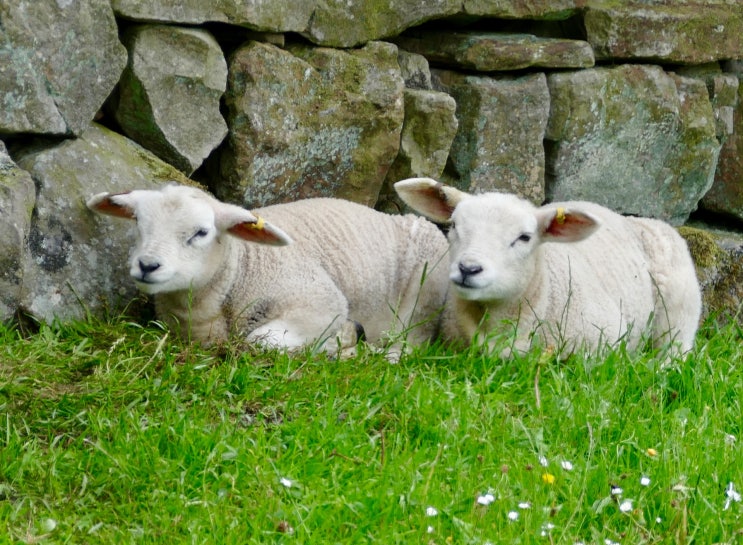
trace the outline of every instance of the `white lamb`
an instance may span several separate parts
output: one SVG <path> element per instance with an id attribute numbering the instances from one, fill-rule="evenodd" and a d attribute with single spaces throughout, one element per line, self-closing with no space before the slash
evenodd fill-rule
<path id="1" fill-rule="evenodd" d="M 172 325 L 179 324 L 184 337 L 207 342 L 226 339 L 235 333 L 250 343 L 293 350 L 317 342 L 330 353 L 357 343 L 356 323 L 361 324 L 367 340 L 375 344 L 405 333 L 410 344 L 426 341 L 435 335 L 448 284 L 445 259 L 448 246 L 444 237 L 435 225 L 420 217 L 387 215 L 358 204 L 338 199 L 312 199 L 266 207 L 253 213 L 238 206 L 223 203 L 194 187 L 168 185 L 158 191 L 139 190 L 118 194 L 101 193 L 91 198 L 86 205 L 96 212 L 137 221 L 139 236 L 131 257 L 130 274 L 141 291 L 155 295 L 156 313 Z M 389 350 L 391 360 L 399 354 L 400 344 Z"/>
<path id="2" fill-rule="evenodd" d="M 450 222 L 450 278 L 453 289 L 444 332 L 447 337 L 469 341 L 476 337 L 484 340 L 492 350 L 497 341 L 491 333 L 503 333 L 504 321 L 517 325 L 513 347 L 503 350 L 503 356 L 530 348 L 535 331 L 543 345 L 552 346 L 565 355 L 579 346 L 590 349 L 624 340 L 630 349 L 636 347 L 647 330 L 657 348 L 671 342 L 685 352 L 692 348 L 700 316 L 701 296 L 694 266 L 685 242 L 672 227 L 658 220 L 622 216 L 596 204 L 585 202 L 552 203 L 539 208 L 513 195 L 498 193 L 471 195 L 427 178 L 415 178 L 398 182 L 394 188 L 408 205 L 437 222 Z"/>

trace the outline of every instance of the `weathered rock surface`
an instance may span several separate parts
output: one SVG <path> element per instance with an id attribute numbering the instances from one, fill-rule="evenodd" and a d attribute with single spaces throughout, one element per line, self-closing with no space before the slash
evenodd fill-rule
<path id="1" fill-rule="evenodd" d="M 533 67 L 568 68 L 586 68 L 594 65 L 594 56 L 590 45 L 585 41 L 548 38 L 541 38 L 527 34 L 466 32 L 448 32 L 444 34 L 434 30 L 427 31 L 410 31 L 393 40 L 400 48 L 425 56 L 429 62 L 444 66 L 482 72 L 517 70 Z"/>
<path id="2" fill-rule="evenodd" d="M 126 62 L 126 51 L 118 40 L 117 26 L 108 0 L 72 0 L 53 2 L 40 2 L 36 0 L 1 0 L 0 5 L 0 41 L 4 44 L 0 52 L 0 133 L 78 134 L 89 124 L 117 82 Z"/>
<path id="3" fill-rule="evenodd" d="M 628 5 L 618 2 L 608 1 L 604 2 L 591 2 L 585 18 L 586 35 L 598 59 L 642 59 L 656 62 L 698 64 L 717 60 L 743 57 L 743 10 L 734 4 L 716 6 L 709 3 L 693 5 L 682 5 L 675 3 L 648 5 L 642 1 Z"/>
<path id="4" fill-rule="evenodd" d="M 220 158 L 220 181 L 213 189 L 220 198 L 252 207 L 315 196 L 336 196 L 371 205 L 375 203 L 388 169 L 397 155 L 403 120 L 403 81 L 397 61 L 397 47 L 383 42 L 372 42 L 360 49 L 346 51 L 297 45 L 286 51 L 268 44 L 252 42 L 236 51 L 231 59 L 228 90 L 225 96 L 230 133 Z"/>
<path id="5" fill-rule="evenodd" d="M 703 297 L 703 317 L 715 312 L 721 320 L 736 319 L 740 322 L 743 311 L 743 234 L 685 226 L 678 230 L 686 240 L 695 263 Z"/>
<path id="6" fill-rule="evenodd" d="M 154 2 L 150 0 L 112 0 L 111 4 L 118 15 L 138 21 L 199 24 L 207 22 L 223 22 L 269 32 L 300 32 L 307 28 L 316 3 L 314 0 L 303 0 L 299 2 L 288 0 L 214 0 L 207 2 L 200 0 L 159 0 Z"/>
<path id="7" fill-rule="evenodd" d="M 544 198 L 544 149 L 542 145 L 549 113 L 550 103 L 546 77 L 541 73 L 516 77 L 508 76 L 486 77 L 472 76 L 445 70 L 433 70 L 432 74 L 436 88 L 449 94 L 456 100 L 459 128 L 450 151 L 451 171 L 447 169 L 447 181 L 461 188 L 476 192 L 499 190 L 516 193 L 536 203 L 541 203 Z"/>
<path id="8" fill-rule="evenodd" d="M 623 65 L 615 68 L 596 68 L 576 72 L 554 73 L 548 77 L 552 106 L 546 134 L 548 175 L 547 193 L 550 200 L 590 200 L 624 213 L 665 219 L 675 224 L 683 223 L 712 184 L 720 145 L 716 137 L 715 119 L 704 83 L 699 80 L 668 75 L 659 66 Z"/>
<path id="9" fill-rule="evenodd" d="M 35 197 L 34 183 L 29 174 L 18 167 L 9 156 L 4 145 L 0 141 L 0 321 L 9 320 L 15 313 L 19 304 L 23 287 L 23 258 Z"/>
<path id="10" fill-rule="evenodd" d="M 227 66 L 221 49 L 210 33 L 200 30 L 161 25 L 140 25 L 127 30 L 123 38 L 129 52 L 129 63 L 121 78 L 115 116 L 126 135 L 156 154 L 160 158 L 190 175 L 221 142 L 227 134 L 227 126 L 220 112 L 220 99 L 226 88 Z"/>
<path id="11" fill-rule="evenodd" d="M 398 155 L 389 170 L 377 204 L 378 209 L 388 212 L 400 212 L 403 208 L 402 202 L 397 197 L 392 184 L 398 181 L 410 177 L 425 177 L 440 178 L 446 164 L 450 148 L 457 131 L 456 103 L 453 98 L 446 93 L 414 89 L 405 89 L 405 114 Z"/>
<path id="12" fill-rule="evenodd" d="M 587 0 L 464 0 L 463 4 L 465 14 L 472 15 L 494 17 L 501 17 L 507 19 L 521 18 L 526 19 L 550 19 L 557 20 L 566 18 L 576 12 L 578 7 L 582 7 Z"/>
<path id="13" fill-rule="evenodd" d="M 737 102 L 732 115 L 732 133 L 724 139 L 718 162 L 714 183 L 702 200 L 702 206 L 708 211 L 730 215 L 743 221 L 743 63 L 737 63 L 729 67 L 738 74 L 737 85 Z"/>
<path id="14" fill-rule="evenodd" d="M 14 153 L 18 165 L 31 174 L 37 186 L 37 197 L 32 217 L 23 274 L 23 288 L 20 305 L 23 311 L 45 321 L 81 319 L 90 314 L 101 316 L 108 312 L 119 313 L 127 309 L 135 313 L 138 307 L 129 303 L 139 295 L 128 275 L 128 253 L 135 238 L 136 228 L 133 222 L 99 219 L 84 206 L 87 198 L 101 191 L 125 191 L 137 188 L 151 188 L 168 180 L 187 181 L 179 172 L 129 140 L 100 126 L 93 125 L 78 138 L 51 145 L 28 148 Z"/>
<path id="15" fill-rule="evenodd" d="M 432 90 L 432 85 L 430 69 L 428 61 L 424 56 L 406 51 L 402 49 L 398 49 L 398 62 L 406 88 L 413 89 Z"/>
<path id="16" fill-rule="evenodd" d="M 308 28 L 304 34 L 307 38 L 317 44 L 335 47 L 352 47 L 371 41 L 396 35 L 409 28 L 429 20 L 455 14 L 461 10 L 461 0 L 428 0 L 424 2 L 417 0 L 373 0 L 361 2 L 351 2 L 344 0 L 324 0 L 315 2 L 317 6 Z"/>

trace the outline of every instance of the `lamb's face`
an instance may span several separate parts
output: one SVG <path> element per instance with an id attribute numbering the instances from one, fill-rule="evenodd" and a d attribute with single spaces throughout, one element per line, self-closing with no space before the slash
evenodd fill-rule
<path id="1" fill-rule="evenodd" d="M 231 235 L 250 243 L 273 246 L 282 246 L 292 243 L 291 238 L 279 228 L 238 206 L 218 201 L 201 190 L 188 186 L 168 185 L 159 190 L 137 190 L 118 194 L 100 193 L 87 200 L 87 206 L 97 213 L 137 221 L 139 236 L 131 258 L 130 273 L 139 288 L 146 293 L 163 293 L 202 288 L 208 284 L 218 269 L 230 265 L 227 260 L 236 258 L 228 253 L 226 239 Z"/>
<path id="2" fill-rule="evenodd" d="M 167 192 L 149 192 L 147 198 L 139 199 L 134 207 L 139 233 L 138 241 L 131 255 L 130 274 L 139 289 L 150 294 L 170 292 L 203 287 L 211 279 L 220 260 L 218 255 L 220 233 L 215 224 L 215 215 L 213 209 L 205 199 L 193 196 L 189 192 L 171 191 Z"/>
<path id="3" fill-rule="evenodd" d="M 451 263 L 450 278 L 459 297 L 468 300 L 488 302 L 514 300 L 524 292 L 533 276 L 536 265 L 536 249 L 538 245 L 538 223 L 532 205 L 512 195 L 500 194 L 484 194 L 466 198 L 459 202 L 451 216 L 452 224 L 449 234 Z"/>

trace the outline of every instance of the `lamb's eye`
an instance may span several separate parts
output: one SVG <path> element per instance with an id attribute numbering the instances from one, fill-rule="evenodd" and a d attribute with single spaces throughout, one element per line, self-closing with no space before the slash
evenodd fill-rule
<path id="1" fill-rule="evenodd" d="M 530 241 L 532 237 L 530 234 L 524 233 L 517 238 L 517 239 L 512 242 L 511 246 L 514 246 L 516 243 L 521 242 L 526 243 L 530 242 Z"/>
<path id="2" fill-rule="evenodd" d="M 202 238 L 206 237 L 208 234 L 208 230 L 204 228 L 201 228 L 196 231 L 188 240 L 188 244 L 190 244 L 199 239 Z"/>

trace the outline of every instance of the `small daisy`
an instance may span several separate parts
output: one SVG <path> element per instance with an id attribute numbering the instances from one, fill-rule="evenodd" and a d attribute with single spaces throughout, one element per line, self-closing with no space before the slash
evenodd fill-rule
<path id="1" fill-rule="evenodd" d="M 650 478 L 646 476 L 642 476 L 640 480 L 640 485 L 648 487 L 651 481 L 651 479 Z"/>
<path id="2" fill-rule="evenodd" d="M 426 516 L 430 517 L 434 517 L 438 515 L 438 510 L 434 507 L 430 506 L 428 507 L 427 507 L 425 512 Z"/>
<path id="3" fill-rule="evenodd" d="M 531 507 L 531 503 L 529 502 L 520 502 L 517 506 L 521 509 L 530 509 Z"/>
<path id="4" fill-rule="evenodd" d="M 734 486 L 732 482 L 729 482 L 728 486 L 725 492 L 726 496 L 726 500 L 725 504 L 723 508 L 725 510 L 729 509 L 732 502 L 741 502 L 741 494 L 735 490 L 734 491 Z"/>
<path id="5" fill-rule="evenodd" d="M 550 534 L 548 533 L 555 528 L 554 524 L 548 522 L 543 525 L 540 532 L 541 537 L 546 537 Z"/>
<path id="6" fill-rule="evenodd" d="M 611 495 L 614 496 L 621 496 L 623 492 L 622 488 L 618 486 L 612 485 L 610 491 Z"/>
<path id="7" fill-rule="evenodd" d="M 570 461 L 566 460 L 563 460 L 561 463 L 562 470 L 563 469 L 567 471 L 572 471 L 573 469 L 573 465 Z"/>
<path id="8" fill-rule="evenodd" d="M 291 480 L 287 478 L 283 477 L 280 480 L 280 485 L 281 483 L 284 487 L 288 488 L 292 487 L 293 484 Z"/>
<path id="9" fill-rule="evenodd" d="M 539 458 L 539 462 L 541 466 L 546 467 L 548 466 L 548 461 L 546 457 L 542 455 L 540 455 Z"/>
<path id="10" fill-rule="evenodd" d="M 632 511 L 633 506 L 632 504 L 632 500 L 627 499 L 623 501 L 622 501 L 619 506 L 619 510 L 624 513 L 628 513 Z"/>
<path id="11" fill-rule="evenodd" d="M 519 516 L 519 513 L 516 511 L 509 511 L 507 515 L 508 519 L 512 521 L 514 521 L 518 520 Z"/>
<path id="12" fill-rule="evenodd" d="M 495 498 L 493 494 L 489 493 L 486 494 L 478 496 L 477 500 L 476 500 L 478 504 L 485 506 L 489 505 L 495 501 Z"/>
<path id="13" fill-rule="evenodd" d="M 434 531 L 435 531 L 433 526 L 427 526 L 427 533 L 430 534 L 434 533 Z"/>

